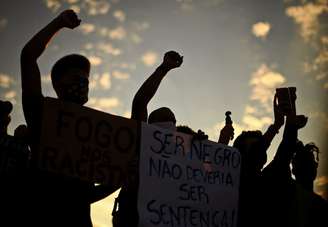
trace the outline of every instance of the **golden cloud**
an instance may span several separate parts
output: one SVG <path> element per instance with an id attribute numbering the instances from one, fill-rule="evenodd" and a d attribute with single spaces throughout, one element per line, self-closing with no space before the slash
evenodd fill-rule
<path id="1" fill-rule="evenodd" d="M 116 10 L 113 14 L 114 18 L 115 18 L 120 22 L 124 22 L 126 18 L 126 17 L 125 13 L 121 10 Z"/>
<path id="2" fill-rule="evenodd" d="M 259 22 L 255 24 L 252 27 L 252 32 L 256 37 L 261 38 L 266 38 L 266 37 L 268 34 L 271 28 L 270 24 L 267 22 Z"/>
<path id="3" fill-rule="evenodd" d="M 110 5 L 108 1 L 104 0 L 84 0 L 82 6 L 86 11 L 89 15 L 93 16 L 98 15 L 102 15 L 106 14 L 109 10 L 110 9 Z"/>
<path id="4" fill-rule="evenodd" d="M 122 72 L 118 70 L 114 70 L 112 73 L 113 77 L 117 79 L 125 80 L 130 78 L 130 74 Z"/>
<path id="5" fill-rule="evenodd" d="M 5 74 L 0 74 L 0 87 L 7 88 L 9 88 L 14 82 L 13 80 L 9 75 Z"/>
<path id="6" fill-rule="evenodd" d="M 123 117 L 127 118 L 131 118 L 131 111 L 126 111 L 123 113 Z"/>
<path id="7" fill-rule="evenodd" d="M 16 91 L 12 90 L 7 92 L 6 92 L 4 96 L 6 100 L 7 99 L 14 99 L 15 98 L 17 94 Z"/>
<path id="8" fill-rule="evenodd" d="M 82 24 L 78 27 L 81 31 L 83 34 L 88 34 L 95 31 L 96 26 L 93 24 L 89 23 L 86 23 Z"/>
<path id="9" fill-rule="evenodd" d="M 286 9 L 286 12 L 287 16 L 292 17 L 294 20 L 296 24 L 300 25 L 300 33 L 302 37 L 303 37 L 305 41 L 310 41 L 310 39 L 314 37 L 318 34 L 319 28 L 319 17 L 320 15 L 328 12 L 328 0 L 321 0 L 314 3 L 309 3 L 299 6 L 291 6 Z"/>
<path id="10" fill-rule="evenodd" d="M 246 105 L 245 109 L 245 113 L 248 114 L 253 114 L 257 112 L 256 108 L 249 105 Z"/>
<path id="11" fill-rule="evenodd" d="M 146 66 L 150 67 L 154 65 L 157 61 L 158 57 L 157 53 L 150 51 L 146 53 L 142 56 L 142 61 Z"/>
<path id="12" fill-rule="evenodd" d="M 61 6 L 61 2 L 58 0 L 46 0 L 45 3 L 46 3 L 46 7 L 49 9 L 54 13 L 58 11 L 58 10 Z"/>
<path id="13" fill-rule="evenodd" d="M 120 102 L 118 98 L 114 97 L 110 98 L 90 98 L 87 104 L 89 107 L 103 111 L 110 111 L 111 108 L 114 108 L 119 106 L 120 104 Z"/>
<path id="14" fill-rule="evenodd" d="M 252 87 L 251 97 L 251 100 L 259 101 L 262 104 L 267 106 L 267 105 L 271 106 L 271 100 L 272 100 L 275 89 L 276 88 L 280 86 L 286 81 L 285 77 L 281 74 L 272 70 L 264 64 L 262 64 L 255 73 L 253 73 L 252 77 L 249 83 Z"/>
<path id="15" fill-rule="evenodd" d="M 126 36 L 126 30 L 121 26 L 117 27 L 116 29 L 110 30 L 108 34 L 111 39 L 117 40 L 121 40 L 125 38 Z"/>
<path id="16" fill-rule="evenodd" d="M 54 13 L 58 11 L 62 6 L 64 6 L 73 10 L 78 13 L 83 9 L 87 14 L 92 16 L 101 15 L 107 14 L 110 8 L 110 3 L 106 0 L 82 0 L 84 1 L 76 0 L 45 0 L 46 6 L 49 9 Z M 65 6 L 68 5 L 68 7 Z"/>
<path id="17" fill-rule="evenodd" d="M 269 117 L 254 117 L 256 116 L 246 114 L 243 118 L 242 120 L 244 125 L 247 130 L 259 130 L 263 128 L 263 127 L 272 123 L 272 119 Z"/>
<path id="18" fill-rule="evenodd" d="M 99 79 L 99 85 L 102 87 L 100 88 L 106 89 L 110 89 L 111 85 L 111 77 L 109 73 L 105 73 L 101 75 Z"/>
<path id="19" fill-rule="evenodd" d="M 102 58 L 97 56 L 89 56 L 88 58 L 91 64 L 91 65 L 96 66 L 100 65 L 102 62 Z"/>
<path id="20" fill-rule="evenodd" d="M 78 13 L 80 13 L 81 9 L 81 7 L 77 5 L 71 5 L 70 8 L 71 9 L 75 12 Z"/>
<path id="21" fill-rule="evenodd" d="M 99 43 L 98 42 L 97 47 L 99 50 L 104 52 L 105 53 L 110 54 L 114 56 L 117 56 L 121 54 L 123 52 L 120 49 L 116 48 L 113 47 L 112 44 L 108 43 Z"/>

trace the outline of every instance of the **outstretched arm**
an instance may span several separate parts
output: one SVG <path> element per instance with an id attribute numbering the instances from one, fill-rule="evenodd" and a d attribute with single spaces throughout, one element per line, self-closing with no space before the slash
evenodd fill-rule
<path id="1" fill-rule="evenodd" d="M 80 21 L 76 15 L 73 10 L 65 10 L 57 17 L 53 20 L 33 37 L 24 47 L 21 53 L 21 76 L 22 92 L 23 96 L 39 96 L 42 94 L 41 89 L 41 78 L 37 60 L 41 55 L 45 49 L 48 43 L 55 34 L 57 32 L 62 28 L 66 27 L 72 29 L 76 27 L 80 24 Z"/>
<path id="2" fill-rule="evenodd" d="M 279 130 L 282 126 L 284 123 L 284 116 L 277 103 L 277 97 L 275 94 L 273 102 L 274 118 L 274 123 L 271 125 L 269 127 L 265 133 L 264 132 L 263 136 L 265 143 L 266 148 L 267 150 L 272 141 L 276 134 L 278 134 Z"/>
<path id="3" fill-rule="evenodd" d="M 183 57 L 178 54 L 177 52 L 173 51 L 168 51 L 164 57 L 163 62 L 147 80 L 143 84 L 139 89 L 134 97 L 132 105 L 132 114 L 131 118 L 137 120 L 147 122 L 148 115 L 147 108 L 148 104 L 155 94 L 162 80 L 165 76 L 170 70 L 175 68 L 180 67 L 183 61 Z"/>

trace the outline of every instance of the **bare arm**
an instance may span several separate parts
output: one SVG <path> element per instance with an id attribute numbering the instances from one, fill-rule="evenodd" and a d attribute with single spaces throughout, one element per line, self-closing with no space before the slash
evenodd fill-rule
<path id="1" fill-rule="evenodd" d="M 38 68 L 37 60 L 41 55 L 46 48 L 47 45 L 51 39 L 60 29 L 65 27 L 73 29 L 80 24 L 80 20 L 77 17 L 73 10 L 66 10 L 53 20 L 33 37 L 24 47 L 21 53 L 21 76 L 22 92 L 23 96 L 39 96 L 42 94 L 41 89 L 41 77 L 39 67 Z"/>
<path id="2" fill-rule="evenodd" d="M 155 71 L 142 85 L 139 89 L 134 97 L 132 105 L 132 114 L 131 118 L 137 120 L 146 122 L 148 117 L 147 106 L 148 104 L 155 94 L 161 82 L 165 76 L 171 69 L 179 67 L 183 63 L 183 58 L 177 52 L 171 51 L 165 54 L 163 62 Z"/>

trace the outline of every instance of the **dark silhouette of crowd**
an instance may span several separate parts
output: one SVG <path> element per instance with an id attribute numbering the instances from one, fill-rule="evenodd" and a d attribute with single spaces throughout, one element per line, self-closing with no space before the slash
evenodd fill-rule
<path id="1" fill-rule="evenodd" d="M 21 69 L 22 103 L 26 124 L 17 127 L 13 136 L 8 135 L 7 129 L 11 120 L 10 116 L 13 106 L 9 101 L 0 101 L 0 126 L 1 202 L 0 226 L 19 226 L 22 220 L 26 226 L 92 226 L 90 214 L 90 205 L 108 196 L 115 191 L 110 185 L 100 185 L 41 170 L 37 167 L 38 147 L 40 140 L 43 104 L 45 99 L 42 93 L 41 75 L 38 65 L 38 60 L 46 49 L 47 45 L 56 33 L 66 28 L 73 29 L 79 26 L 81 21 L 73 10 L 65 10 L 31 38 L 22 49 L 20 61 Z M 305 143 L 298 139 L 298 132 L 307 125 L 307 117 L 296 113 L 296 87 L 277 88 L 273 101 L 273 109 L 274 121 L 263 134 L 261 131 L 244 131 L 234 139 L 233 146 L 238 149 L 242 158 L 240 177 L 238 212 L 238 226 L 293 226 L 298 227 L 327 226 L 326 216 L 328 212 L 328 202 L 314 192 L 314 180 L 316 179 L 319 162 L 319 148 L 313 143 Z M 164 79 L 170 71 L 179 68 L 183 62 L 183 56 L 173 50 L 164 54 L 162 62 L 141 86 L 135 95 L 132 104 L 131 119 L 157 126 L 164 129 L 190 134 L 197 140 L 205 140 L 209 137 L 201 130 L 195 131 L 186 125 L 178 125 L 173 111 L 167 107 L 161 107 L 148 113 L 148 105 Z M 51 70 L 51 82 L 59 100 L 74 103 L 82 106 L 88 101 L 90 62 L 86 57 L 78 54 L 72 54 L 63 57 L 56 62 Z M 131 227 L 138 226 L 138 211 L 137 207 L 138 189 L 138 161 L 140 150 L 136 150 L 136 156 L 133 162 L 131 174 L 122 186 L 112 213 L 114 227 Z M 230 110 L 226 114 L 225 124 L 218 137 L 218 143 L 228 145 L 235 137 Z M 284 134 L 272 161 L 267 164 L 267 153 L 273 139 L 280 132 Z M 10 144 L 20 144 L 14 148 L 10 148 Z M 15 154 L 9 155 L 11 150 L 15 150 Z"/>

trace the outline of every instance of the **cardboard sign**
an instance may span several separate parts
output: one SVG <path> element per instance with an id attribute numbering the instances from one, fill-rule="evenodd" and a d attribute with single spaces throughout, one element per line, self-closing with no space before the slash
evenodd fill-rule
<path id="1" fill-rule="evenodd" d="M 56 173 L 78 178 L 95 183 L 106 184 L 108 183 L 119 188 L 122 182 L 128 174 L 128 166 L 130 161 L 135 158 L 136 145 L 137 139 L 137 122 L 132 120 L 98 111 L 85 107 L 70 103 L 65 103 L 53 98 L 46 98 L 43 111 L 42 129 L 38 162 L 39 168 Z"/>
<path id="2" fill-rule="evenodd" d="M 237 222 L 237 218 L 241 156 L 235 148 L 230 147 L 209 141 L 192 141 L 191 136 L 176 132 L 167 131 L 154 126 L 142 124 L 141 140 L 139 186 L 138 204 L 139 218 L 139 226 L 142 227 L 158 226 L 163 227 L 181 226 L 216 227 L 220 226 L 231 227 L 236 226 Z"/>
<path id="3" fill-rule="evenodd" d="M 7 135 L 0 138 L 0 175 L 3 176 L 17 176 L 21 174 L 28 167 L 29 157 L 29 151 L 28 146 L 14 137 L 9 135 Z"/>

